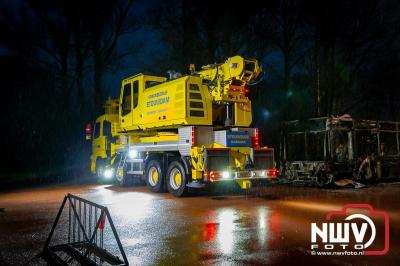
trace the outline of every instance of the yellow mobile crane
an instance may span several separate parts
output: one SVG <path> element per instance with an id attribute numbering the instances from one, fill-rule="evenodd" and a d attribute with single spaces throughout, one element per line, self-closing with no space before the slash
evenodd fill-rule
<path id="1" fill-rule="evenodd" d="M 277 172 L 274 167 L 274 152 L 272 148 L 260 147 L 258 137 L 258 129 L 249 127 L 252 121 L 252 111 L 251 102 L 246 95 L 251 85 L 259 79 L 262 72 L 261 66 L 257 60 L 235 56 L 229 58 L 223 63 L 203 66 L 200 71 L 196 72 L 194 66 L 190 67 L 191 75 L 182 76 L 178 73 L 170 72 L 169 78 L 139 74 L 123 80 L 120 93 L 118 114 L 120 131 L 120 143 L 116 148 L 115 177 L 119 184 L 126 185 L 132 180 L 141 180 L 147 183 L 153 192 L 159 192 L 167 190 L 176 196 L 184 195 L 189 188 L 203 188 L 207 183 L 220 182 L 236 182 L 244 189 L 250 187 L 253 182 L 277 177 Z"/>
<path id="2" fill-rule="evenodd" d="M 165 78 L 140 74 L 123 80 L 120 95 L 119 120 L 122 134 L 126 137 L 124 146 L 117 151 L 121 155 L 116 170 L 116 178 L 120 184 L 125 184 L 132 178 L 142 179 L 155 192 L 167 190 L 176 196 L 182 196 L 189 188 L 199 188 L 210 182 L 222 182 L 235 181 L 243 188 L 248 188 L 253 180 L 272 178 L 276 177 L 274 166 L 273 148 L 260 148 L 258 141 L 258 129 L 249 127 L 252 121 L 252 113 L 251 102 L 246 95 L 250 85 L 263 73 L 258 60 L 235 56 L 227 59 L 224 63 L 204 66 L 198 73 L 191 65 L 191 74 L 184 76 L 171 73 L 169 80 Z"/>

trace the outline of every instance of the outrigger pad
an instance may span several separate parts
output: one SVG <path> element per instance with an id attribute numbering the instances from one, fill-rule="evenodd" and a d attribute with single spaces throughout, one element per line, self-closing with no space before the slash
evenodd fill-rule
<path id="1" fill-rule="evenodd" d="M 46 242 L 43 251 L 38 255 L 50 265 L 129 265 L 124 251 L 107 207 L 102 206 L 98 204 L 76 196 L 69 194 L 65 196 Z"/>

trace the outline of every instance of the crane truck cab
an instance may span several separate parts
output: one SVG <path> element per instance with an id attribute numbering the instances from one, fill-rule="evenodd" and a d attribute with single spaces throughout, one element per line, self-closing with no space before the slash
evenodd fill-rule
<path id="1" fill-rule="evenodd" d="M 121 136 L 119 132 L 118 100 L 114 99 L 108 98 L 105 104 L 105 113 L 97 118 L 94 124 L 94 127 L 92 141 L 91 166 L 91 173 L 97 176 L 98 180 L 111 180 L 115 175 L 114 165 L 117 153 L 116 152 L 118 146 L 121 146 Z"/>

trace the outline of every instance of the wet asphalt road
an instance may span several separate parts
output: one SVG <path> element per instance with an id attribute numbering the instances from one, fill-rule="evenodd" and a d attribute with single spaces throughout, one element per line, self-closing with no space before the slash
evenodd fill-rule
<path id="1" fill-rule="evenodd" d="M 255 190 L 248 194 L 212 195 L 200 195 L 182 198 L 176 198 L 167 193 L 153 194 L 145 187 L 122 188 L 109 185 L 75 185 L 15 190 L 11 192 L 0 192 L 0 265 L 20 265 L 26 262 L 41 250 L 61 202 L 65 194 L 71 193 L 107 206 L 112 216 L 129 261 L 131 265 L 308 265 L 334 264 L 379 265 L 397 265 L 400 260 L 399 242 L 400 238 L 400 185 L 396 184 L 392 186 L 387 184 L 359 190 L 333 190 L 291 187 L 271 187 Z M 326 214 L 332 210 L 338 210 L 346 203 L 368 203 L 379 209 L 387 211 L 390 217 L 390 252 L 383 256 L 311 256 L 310 251 L 310 222 L 323 222 Z M 38 264 L 39 260 L 33 260 L 31 265 Z"/>

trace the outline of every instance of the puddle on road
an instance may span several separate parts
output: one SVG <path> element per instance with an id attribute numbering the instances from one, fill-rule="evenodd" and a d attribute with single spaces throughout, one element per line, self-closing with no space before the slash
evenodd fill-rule
<path id="1" fill-rule="evenodd" d="M 220 261 L 218 260 L 237 262 L 246 259 L 255 258 L 263 263 L 269 263 L 271 254 L 269 250 L 276 245 L 276 241 L 280 238 L 280 212 L 265 206 L 258 206 L 250 207 L 244 206 L 243 208 L 231 207 L 225 207 L 204 211 L 203 216 L 202 223 L 193 224 L 179 229 L 180 233 L 173 237 L 168 238 L 166 245 L 169 249 L 168 256 L 163 256 L 156 264 L 160 264 L 172 262 L 177 263 L 197 263 L 201 261 L 205 263 Z M 180 257 L 181 254 L 185 254 L 185 258 Z"/>

